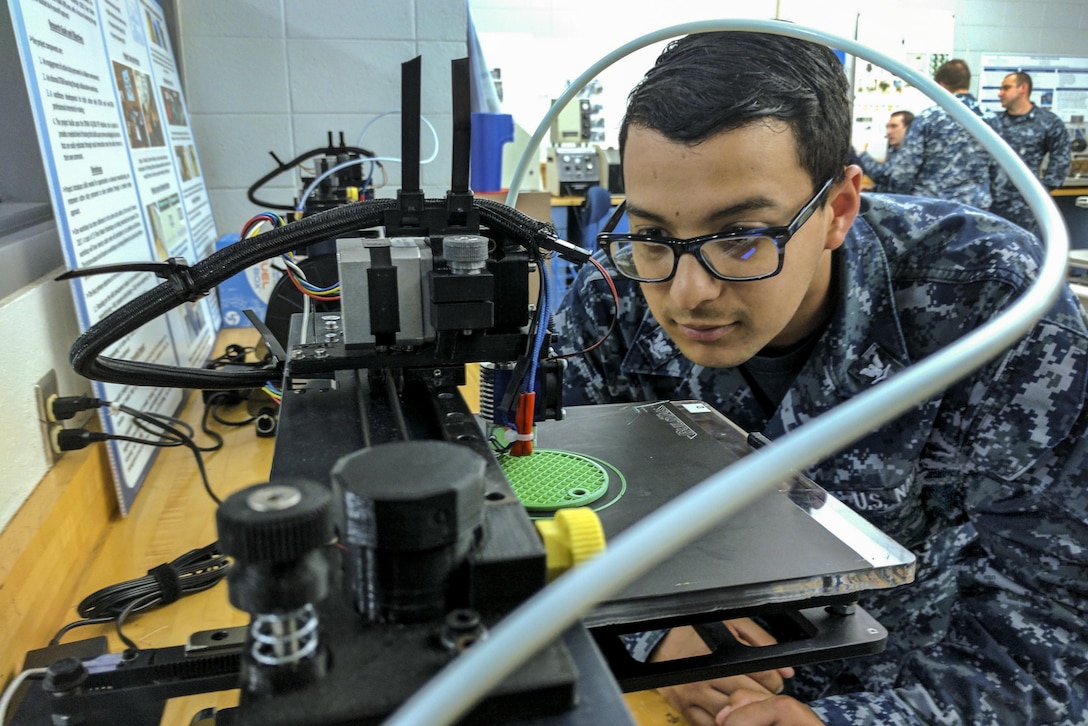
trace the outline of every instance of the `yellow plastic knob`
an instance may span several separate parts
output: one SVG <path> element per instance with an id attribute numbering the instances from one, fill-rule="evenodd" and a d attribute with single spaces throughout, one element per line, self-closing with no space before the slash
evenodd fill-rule
<path id="1" fill-rule="evenodd" d="M 606 545 L 604 532 L 599 518 L 593 510 L 587 507 L 559 509 L 553 519 L 537 520 L 535 524 L 544 544 L 546 556 L 547 580 L 550 582 L 564 572 L 598 554 L 604 550 Z"/>

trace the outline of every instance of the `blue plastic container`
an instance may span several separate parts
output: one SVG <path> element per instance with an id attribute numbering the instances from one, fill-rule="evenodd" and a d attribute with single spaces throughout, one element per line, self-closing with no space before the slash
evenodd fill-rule
<path id="1" fill-rule="evenodd" d="M 474 112 L 471 118 L 470 186 L 473 192 L 493 192 L 502 190 L 502 168 L 503 144 L 513 141 L 513 122 L 511 114 Z"/>

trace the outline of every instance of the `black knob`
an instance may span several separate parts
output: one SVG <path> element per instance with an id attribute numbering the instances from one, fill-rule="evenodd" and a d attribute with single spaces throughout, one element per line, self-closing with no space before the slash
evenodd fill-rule
<path id="1" fill-rule="evenodd" d="M 235 493 L 226 499 L 219 508 L 216 516 L 221 552 L 242 562 L 255 563 L 288 562 L 299 559 L 307 553 L 328 543 L 332 537 L 331 495 L 325 487 L 307 480 L 281 480 L 252 486 Z"/>
<path id="2" fill-rule="evenodd" d="M 73 657 L 68 657 L 54 662 L 48 666 L 42 685 L 44 691 L 48 693 L 59 694 L 71 691 L 79 687 L 87 678 L 89 674 L 82 661 Z"/>

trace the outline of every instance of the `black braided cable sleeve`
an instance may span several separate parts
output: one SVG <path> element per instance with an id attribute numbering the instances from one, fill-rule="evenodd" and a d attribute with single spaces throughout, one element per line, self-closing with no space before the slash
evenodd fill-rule
<path id="1" fill-rule="evenodd" d="M 122 384 L 215 390 L 259 388 L 271 377 L 267 371 L 188 368 L 114 358 L 101 355 L 105 349 L 145 324 L 185 302 L 186 298 L 171 281 L 166 281 L 126 303 L 86 330 L 71 346 L 69 358 L 74 370 L 89 379 Z M 201 295 L 241 271 L 264 260 L 336 235 L 381 224 L 386 212 L 398 209 L 395 199 L 361 201 L 332 209 L 240 241 L 214 253 L 189 268 L 193 290 Z M 529 249 L 556 238 L 554 225 L 534 219 L 501 203 L 484 199 L 473 199 L 483 220 L 499 233 L 513 238 Z M 445 199 L 428 200 L 428 205 L 445 205 Z"/>
<path id="2" fill-rule="evenodd" d="M 518 240 L 528 249 L 556 238 L 556 231 L 551 222 L 540 221 L 526 215 L 520 211 L 499 202 L 487 199 L 474 198 L 474 205 L 480 212 L 483 219 L 495 230 Z"/>
<path id="3" fill-rule="evenodd" d="M 186 301 L 177 291 L 173 283 L 167 281 L 127 302 L 84 332 L 72 345 L 69 358 L 74 370 L 89 379 L 115 383 L 212 390 L 262 387 L 269 377 L 266 371 L 229 371 L 187 368 L 113 358 L 101 355 L 102 351 L 131 332 Z M 335 208 L 238 242 L 214 253 L 190 268 L 193 290 L 203 293 L 250 266 L 268 258 L 302 247 L 311 242 L 380 223 L 385 212 L 396 208 L 395 200 L 369 200 Z"/>

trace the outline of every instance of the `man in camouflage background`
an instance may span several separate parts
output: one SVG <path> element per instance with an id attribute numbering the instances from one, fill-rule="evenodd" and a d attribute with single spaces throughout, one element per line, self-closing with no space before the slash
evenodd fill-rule
<path id="1" fill-rule="evenodd" d="M 915 117 L 911 111 L 901 110 L 892 113 L 886 124 L 887 149 L 883 161 L 878 161 L 864 149 L 860 155 L 858 161 L 864 172 L 874 182 L 871 191 L 881 192 L 885 191 L 893 157 L 899 151 Z"/>
<path id="2" fill-rule="evenodd" d="M 979 143 L 941 107 L 935 105 L 924 110 L 915 118 L 899 152 L 894 156 L 887 172 L 887 181 L 880 191 L 930 197 L 968 204 L 984 210 L 991 206 L 991 159 Z M 984 111 L 969 90 L 971 75 L 968 65 L 961 59 L 952 59 L 941 65 L 933 79 L 981 117 L 985 117 Z"/>
<path id="3" fill-rule="evenodd" d="M 999 91 L 999 98 L 1004 110 L 990 119 L 991 125 L 1010 145 L 1047 188 L 1052 190 L 1062 186 L 1069 172 L 1072 159 L 1070 138 L 1063 122 L 1057 115 L 1031 102 L 1032 82 L 1030 75 L 1021 71 L 1005 76 Z M 1030 231 L 1038 231 L 1034 216 L 1021 195 L 1011 184 L 1003 172 L 999 172 L 994 185 L 992 211 Z M 1045 173 L 1042 168 L 1044 158 L 1048 158 Z"/>
<path id="4" fill-rule="evenodd" d="M 584 265 L 554 320 L 565 353 L 585 349 L 600 338 L 616 313 L 615 331 L 600 347 L 572 359 L 565 382 L 568 405 L 701 398 L 745 428 L 775 439 L 982 325 L 1023 293 L 1037 273 L 1042 254 L 1037 238 L 995 216 L 953 202 L 859 194 L 861 170 L 845 163 L 850 147 L 850 92 L 842 66 L 829 49 L 799 40 L 749 33 L 697 34 L 673 43 L 632 93 L 619 137 L 631 234 L 602 233 L 600 258 L 616 281 L 619 310 L 596 268 Z M 1088 329 L 1081 306 L 1066 288 L 1051 311 L 1007 353 L 907 414 L 804 472 L 918 555 L 917 582 L 900 588 L 863 593 L 860 604 L 889 629 L 887 648 L 881 654 L 662 688 L 662 694 L 696 726 L 769 724 L 1088 723 L 1088 432 Z M 633 637 L 631 652 L 655 661 L 708 651 L 693 629 L 685 626 Z M 747 619 L 728 623 L 741 642 L 760 643 L 770 637 Z"/>

